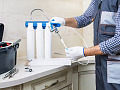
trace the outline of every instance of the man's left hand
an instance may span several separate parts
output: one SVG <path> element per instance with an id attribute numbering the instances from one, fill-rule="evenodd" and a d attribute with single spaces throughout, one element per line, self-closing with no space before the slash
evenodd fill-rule
<path id="1" fill-rule="evenodd" d="M 80 46 L 77 46 L 73 47 L 65 49 L 66 55 L 67 57 L 73 59 L 73 60 L 77 60 L 85 56 L 84 53 L 84 48 Z"/>

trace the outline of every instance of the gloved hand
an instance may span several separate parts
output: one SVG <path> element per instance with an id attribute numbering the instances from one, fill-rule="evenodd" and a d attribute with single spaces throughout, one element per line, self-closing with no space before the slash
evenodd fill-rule
<path id="1" fill-rule="evenodd" d="M 84 52 L 84 48 L 79 46 L 75 46 L 77 47 L 73 47 L 65 49 L 66 55 L 67 57 L 73 59 L 73 60 L 77 60 L 83 57 L 85 57 Z"/>
<path id="2" fill-rule="evenodd" d="M 53 17 L 51 20 L 50 24 L 51 22 L 51 24 L 56 26 L 57 27 L 64 26 L 65 24 L 65 19 L 63 18 L 57 17 Z M 57 25 L 58 24 L 60 25 Z"/>

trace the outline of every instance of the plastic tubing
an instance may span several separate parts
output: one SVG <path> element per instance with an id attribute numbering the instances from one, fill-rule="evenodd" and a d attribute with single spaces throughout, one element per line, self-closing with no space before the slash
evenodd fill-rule
<path id="1" fill-rule="evenodd" d="M 88 46 L 86 42 L 80 33 L 79 34 L 77 30 L 75 30 L 78 35 L 83 41 L 86 47 L 88 48 Z M 89 64 L 89 60 L 90 60 L 88 56 L 87 59 L 88 57 L 87 63 L 82 63 L 81 61 L 77 61 L 79 64 L 84 65 L 88 65 Z"/>

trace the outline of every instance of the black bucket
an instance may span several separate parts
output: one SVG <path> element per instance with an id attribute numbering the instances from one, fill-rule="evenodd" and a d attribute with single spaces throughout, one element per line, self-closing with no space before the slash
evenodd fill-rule
<path id="1" fill-rule="evenodd" d="M 8 45 L 10 46 L 0 47 L 0 74 L 2 74 L 12 69 L 16 64 L 17 54 L 17 50 L 19 47 L 19 43 L 18 43 L 14 45 L 12 44 Z"/>
<path id="2" fill-rule="evenodd" d="M 4 29 L 4 24 L 0 23 L 0 43 L 2 40 Z"/>

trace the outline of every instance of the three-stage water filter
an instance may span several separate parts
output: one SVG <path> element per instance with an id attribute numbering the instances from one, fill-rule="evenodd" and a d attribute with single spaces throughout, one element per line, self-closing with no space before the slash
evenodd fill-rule
<path id="1" fill-rule="evenodd" d="M 43 58 L 47 59 L 51 58 L 52 54 L 51 56 L 52 41 L 52 33 L 50 31 L 50 25 L 49 21 L 27 21 L 26 20 L 25 25 L 27 28 L 27 59 L 30 60 L 34 60 L 35 58 L 40 60 L 41 59 L 45 59 Z"/>

